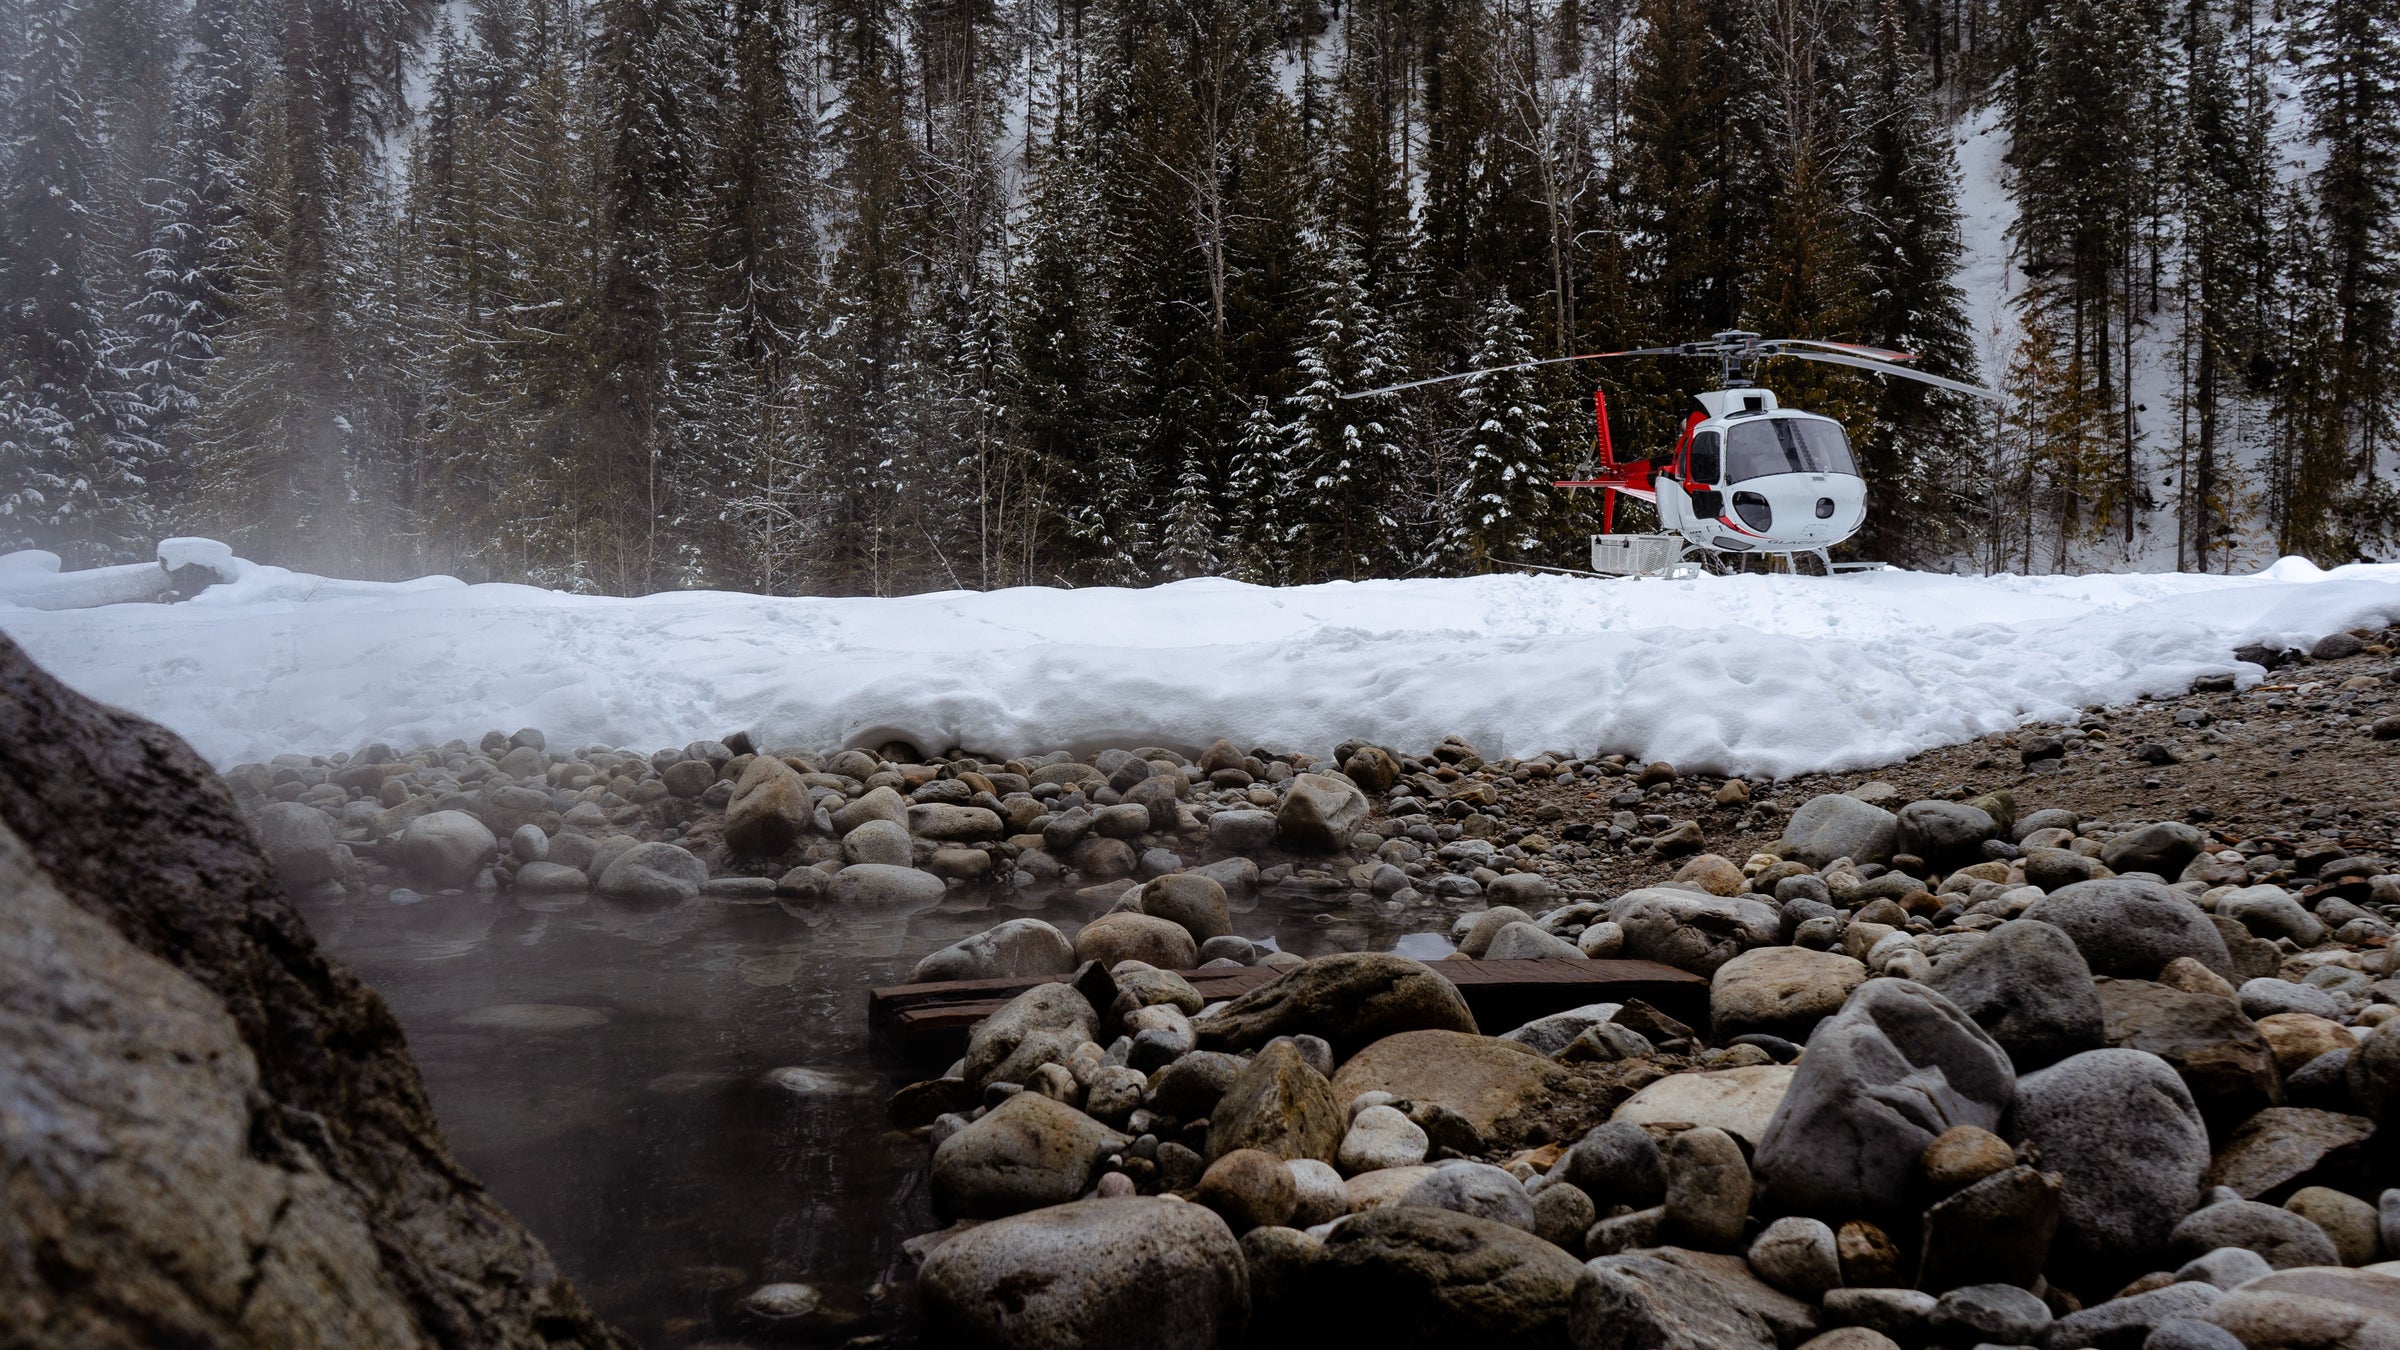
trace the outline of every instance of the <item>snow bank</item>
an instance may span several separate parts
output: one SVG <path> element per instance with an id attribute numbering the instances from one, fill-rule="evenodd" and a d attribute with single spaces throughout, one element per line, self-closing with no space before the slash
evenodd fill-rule
<path id="1" fill-rule="evenodd" d="M 2336 629 L 2400 621 L 2400 564 L 2321 570 L 2290 558 L 2254 576 L 2122 575 L 1965 578 L 1897 571 L 1819 578 L 1745 576 L 1664 582 L 1519 575 L 1269 589 L 1206 579 L 1149 589 L 1019 590 L 877 599 L 775 598 L 703 591 L 614 600 L 434 577 L 394 584 L 332 580 L 236 561 L 234 579 L 186 602 L 44 612 L 0 602 L 0 627 L 76 688 L 173 726 L 219 765 L 281 753 L 346 751 L 374 739 L 406 744 L 537 726 L 559 746 L 601 742 L 647 749 L 748 728 L 765 744 L 827 748 L 897 739 L 994 755 L 1150 743 L 1195 749 L 1221 734 L 1241 743 L 1322 751 L 1353 735 L 1417 750 L 1450 733 L 1497 753 L 1621 751 L 1694 769 L 1777 774 L 1868 766 L 2088 705 L 2181 691 L 2200 673 L 2233 669 L 2232 648 L 2259 638 L 2302 644 Z"/>

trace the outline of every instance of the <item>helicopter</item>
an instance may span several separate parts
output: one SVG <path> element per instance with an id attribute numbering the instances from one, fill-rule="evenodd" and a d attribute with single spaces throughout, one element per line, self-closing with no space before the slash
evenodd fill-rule
<path id="1" fill-rule="evenodd" d="M 1605 392 L 1595 387 L 1597 471 L 1587 477 L 1552 482 L 1562 490 L 1599 489 L 1602 494 L 1602 533 L 1591 537 L 1592 573 L 1607 576 L 1689 575 L 1703 565 L 1722 569 L 1741 565 L 1750 556 L 1782 558 L 1788 571 L 1797 555 L 1814 555 L 1825 574 L 1882 567 L 1880 563 L 1833 563 L 1828 553 L 1864 526 L 1867 491 L 1840 421 L 1782 405 L 1772 391 L 1751 382 L 1750 363 L 1786 356 L 1894 376 L 1993 401 L 2008 401 L 1999 391 L 1909 368 L 1915 354 L 1847 343 L 1766 337 L 1743 330 L 1722 330 L 1707 339 L 1666 346 L 1551 358 L 1413 381 L 1341 396 L 1359 398 L 1522 369 L 1590 360 L 1669 357 L 1715 358 L 1720 364 L 1720 388 L 1698 393 L 1673 449 L 1648 459 L 1619 463 L 1613 454 Z M 1654 504 L 1662 533 L 1646 535 L 1612 533 L 1619 494 Z"/>

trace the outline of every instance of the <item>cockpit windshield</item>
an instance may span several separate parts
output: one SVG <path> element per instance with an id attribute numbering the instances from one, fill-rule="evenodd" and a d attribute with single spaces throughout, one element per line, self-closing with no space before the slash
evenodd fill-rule
<path id="1" fill-rule="evenodd" d="M 1858 475 L 1841 427 L 1834 423 L 1820 419 L 1773 416 L 1734 421 L 1727 429 L 1724 481 L 1733 482 L 1775 474 L 1806 472 Z"/>

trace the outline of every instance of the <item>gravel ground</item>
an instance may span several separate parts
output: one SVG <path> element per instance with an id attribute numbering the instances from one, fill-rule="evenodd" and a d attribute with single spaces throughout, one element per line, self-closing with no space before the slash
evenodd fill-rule
<path id="1" fill-rule="evenodd" d="M 2297 655 L 2250 690 L 2194 693 L 2114 708 L 2093 708 L 2074 725 L 2031 725 L 1868 771 L 1749 782 L 1729 793 L 1726 779 L 1693 775 L 1637 786 L 1645 765 L 1604 766 L 1598 775 L 1540 776 L 1548 766 L 1517 765 L 1519 773 L 1469 775 L 1504 781 L 1495 817 L 1508 823 L 1498 842 L 1521 830 L 1544 836 L 1552 881 L 1571 891 L 1612 892 L 1654 880 L 1667 862 L 1647 842 L 1679 821 L 1696 822 L 1704 849 L 1740 861 L 1779 839 L 1788 811 L 1824 792 L 1889 793 L 1888 807 L 1925 798 L 1963 799 L 2007 789 L 2025 810 L 2063 806 L 2094 822 L 2184 820 L 2205 825 L 2225 844 L 2275 840 L 2280 853 L 2319 839 L 2340 845 L 2340 853 L 2400 856 L 2400 722 L 2400 629 L 2362 634 L 2358 653 L 2326 661 Z M 2056 758 L 2028 763 L 2046 741 L 2059 743 Z M 1399 832 L 1380 811 L 1376 828 Z M 1627 836 L 1611 843 L 1612 822 Z"/>

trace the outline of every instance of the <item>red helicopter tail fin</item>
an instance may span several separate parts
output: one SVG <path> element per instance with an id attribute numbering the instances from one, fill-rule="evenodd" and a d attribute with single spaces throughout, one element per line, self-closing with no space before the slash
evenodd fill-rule
<path id="1" fill-rule="evenodd" d="M 1570 492 L 1578 488 L 1599 488 L 1603 495 L 1603 531 L 1613 532 L 1614 507 L 1620 492 L 1648 501 L 1653 490 L 1652 464 L 1644 459 L 1622 466 L 1615 460 L 1604 392 L 1595 388 L 1597 472 L 1589 479 L 1553 481 L 1553 486 Z"/>

